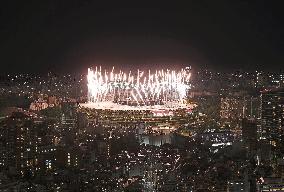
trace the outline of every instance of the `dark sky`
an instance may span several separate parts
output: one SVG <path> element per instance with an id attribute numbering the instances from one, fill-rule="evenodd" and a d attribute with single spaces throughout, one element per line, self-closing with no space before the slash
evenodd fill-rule
<path id="1" fill-rule="evenodd" d="M 50 70 L 61 72 L 85 71 L 88 66 L 102 65 L 106 67 L 116 66 L 126 68 L 156 68 L 167 67 L 172 68 L 190 65 L 196 68 L 201 69 L 205 67 L 217 70 L 234 70 L 239 69 L 252 70 L 256 69 L 271 70 L 284 69 L 284 31 L 282 6 L 275 1 L 258 1 L 251 3 L 224 0 L 212 1 L 188 1 L 184 4 L 162 1 L 153 4 L 139 3 L 145 1 L 130 1 L 135 3 L 123 3 L 119 1 L 101 3 L 97 1 L 83 0 L 78 1 L 66 0 L 52 0 L 22 1 L 2 0 L 0 8 L 0 32 L 1 36 L 0 47 L 1 72 L 24 72 L 41 73 Z"/>

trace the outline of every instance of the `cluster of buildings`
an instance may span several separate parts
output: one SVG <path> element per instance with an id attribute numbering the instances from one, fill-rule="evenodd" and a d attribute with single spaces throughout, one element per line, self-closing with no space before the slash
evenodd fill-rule
<path id="1" fill-rule="evenodd" d="M 191 111 L 181 110 L 172 111 L 170 115 L 156 115 L 146 110 L 114 110 L 94 109 L 82 107 L 79 103 L 86 101 L 85 81 L 83 76 L 73 77 L 68 75 L 59 77 L 50 74 L 46 77 L 32 77 L 23 75 L 6 77 L 1 83 L 1 98 L 0 102 L 9 104 L 8 96 L 27 97 L 29 101 L 28 105 L 23 106 L 20 100 L 14 103 L 15 107 L 10 110 L 0 110 L 0 191 L 141 191 L 214 191 L 218 192 L 227 191 L 231 192 L 240 191 L 284 191 L 284 153 L 283 149 L 284 129 L 284 102 L 283 75 L 279 74 L 237 72 L 233 74 L 224 74 L 205 71 L 192 74 L 192 89 L 189 100 L 198 106 Z"/>

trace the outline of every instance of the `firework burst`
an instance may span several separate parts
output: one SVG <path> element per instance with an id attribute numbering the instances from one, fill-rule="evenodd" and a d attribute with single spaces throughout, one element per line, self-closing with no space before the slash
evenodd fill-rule
<path id="1" fill-rule="evenodd" d="M 131 72 L 126 73 L 120 70 L 116 72 L 114 68 L 110 71 L 102 70 L 101 67 L 96 67 L 94 70 L 89 68 L 87 77 L 88 83 L 88 101 L 93 103 L 97 102 L 112 101 L 116 103 L 130 105 L 148 105 L 163 104 L 169 102 L 182 102 L 186 98 L 187 92 L 190 88 L 190 78 L 191 74 L 189 70 L 181 69 L 180 71 L 162 70 L 157 70 L 153 72 L 150 71 L 146 72 L 138 70 L 135 72 Z"/>

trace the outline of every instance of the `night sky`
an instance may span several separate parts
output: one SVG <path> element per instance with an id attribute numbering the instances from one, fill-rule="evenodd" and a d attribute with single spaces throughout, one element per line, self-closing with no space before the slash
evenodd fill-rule
<path id="1" fill-rule="evenodd" d="M 108 68 L 114 65 L 118 68 L 159 68 L 163 67 L 173 68 L 191 65 L 197 69 L 207 68 L 216 70 L 229 71 L 241 69 L 248 70 L 260 69 L 274 71 L 284 68 L 284 24 L 282 6 L 275 1 L 256 1 L 256 3 L 247 3 L 243 1 L 188 1 L 184 4 L 162 1 L 147 4 L 143 1 L 131 1 L 132 3 L 123 3 L 119 1 L 101 3 L 97 1 L 83 0 L 78 1 L 64 0 L 11 1 L 3 0 L 0 7 L 0 59 L 2 72 L 17 72 L 44 73 L 48 71 L 61 72 L 85 72 L 89 66 L 101 65 Z"/>

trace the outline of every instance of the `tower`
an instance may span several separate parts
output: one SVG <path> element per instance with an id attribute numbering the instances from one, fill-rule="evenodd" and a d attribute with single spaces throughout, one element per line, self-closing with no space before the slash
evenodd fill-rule
<path id="1" fill-rule="evenodd" d="M 263 139 L 267 139 L 271 145 L 280 149 L 282 145 L 283 147 L 284 131 L 284 89 L 279 89 L 275 90 L 263 91 L 261 95 L 261 138 Z"/>

